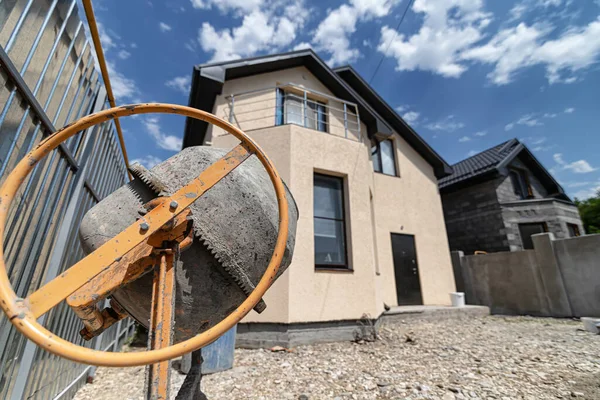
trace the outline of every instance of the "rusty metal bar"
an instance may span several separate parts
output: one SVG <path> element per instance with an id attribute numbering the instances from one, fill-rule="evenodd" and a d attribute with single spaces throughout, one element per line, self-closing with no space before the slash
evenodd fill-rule
<path id="1" fill-rule="evenodd" d="M 106 88 L 108 100 L 111 107 L 116 107 L 116 106 L 109 75 L 100 38 L 91 0 L 82 0 L 92 39 L 98 60 L 103 80 Z M 118 118 L 114 118 L 115 127 L 116 127 L 125 164 L 128 168 L 129 164 L 128 157 L 120 123 Z M 131 173 L 127 169 L 128 176 L 133 179 Z"/>
<path id="2" fill-rule="evenodd" d="M 150 336 L 149 341 L 151 350 L 161 349 L 171 345 L 173 334 L 175 281 L 174 255 L 172 251 L 161 253 L 160 265 L 155 270 L 153 284 L 152 307 L 149 332 Z M 147 399 L 152 400 L 168 400 L 170 388 L 170 360 L 166 360 L 155 364 L 149 365 L 147 369 L 146 381 Z"/>

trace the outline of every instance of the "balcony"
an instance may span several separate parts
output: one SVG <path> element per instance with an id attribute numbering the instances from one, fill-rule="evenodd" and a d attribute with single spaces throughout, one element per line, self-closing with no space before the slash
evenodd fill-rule
<path id="1" fill-rule="evenodd" d="M 281 125 L 292 124 L 352 140 L 361 141 L 361 125 L 357 105 L 353 103 L 292 83 L 288 83 L 229 95 L 225 97 L 226 104 L 220 107 L 220 116 L 244 131 L 249 131 Z"/>

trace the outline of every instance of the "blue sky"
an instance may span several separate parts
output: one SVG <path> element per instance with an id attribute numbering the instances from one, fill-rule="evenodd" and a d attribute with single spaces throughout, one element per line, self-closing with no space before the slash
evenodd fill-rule
<path id="1" fill-rule="evenodd" d="M 129 0 L 95 0 L 94 4 L 117 103 L 156 102 L 187 104 L 192 67 L 197 64 L 311 47 L 332 66 L 351 64 L 414 128 L 437 151 L 451 164 L 513 137 L 522 139 L 572 196 L 583 198 L 591 196 L 600 185 L 600 0 L 363 0 L 325 1 L 299 0 Z M 184 118 L 160 115 L 129 118 L 122 121 L 130 158 L 139 160 L 149 166 L 172 155 L 180 148 Z M 406 9 L 406 18 L 398 25 Z"/>

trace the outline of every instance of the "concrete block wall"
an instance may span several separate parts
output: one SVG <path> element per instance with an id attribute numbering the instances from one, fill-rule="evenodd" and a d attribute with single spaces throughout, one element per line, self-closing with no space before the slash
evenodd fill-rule
<path id="1" fill-rule="evenodd" d="M 457 287 L 465 289 L 467 303 L 488 306 L 493 314 L 531 315 L 553 317 L 600 317 L 600 239 L 600 235 L 591 235 L 566 239 L 555 239 L 552 233 L 533 235 L 534 250 L 496 253 L 484 255 L 464 256 L 462 252 L 453 252 L 452 257 Z"/>
<path id="2" fill-rule="evenodd" d="M 555 238 L 560 239 L 570 238 L 567 224 L 574 224 L 578 226 L 581 233 L 583 233 L 583 225 L 576 206 L 560 200 L 550 199 L 541 199 L 539 200 L 527 200 L 501 204 L 503 221 L 506 229 L 508 243 L 511 251 L 516 251 L 523 250 L 521 236 L 520 238 L 519 224 L 530 223 L 540 223 L 545 222 L 549 232 L 554 234 Z"/>
<path id="3" fill-rule="evenodd" d="M 529 171 L 528 167 L 519 160 L 515 159 L 510 164 L 509 168 L 511 167 L 518 168 L 526 172 L 529 183 L 531 187 L 534 198 L 538 199 L 547 197 L 548 193 L 546 189 L 536 176 Z M 497 195 L 499 202 L 504 202 L 517 201 L 522 199 L 515 193 L 513 182 L 507 174 L 496 181 L 498 184 L 496 188 Z"/>
<path id="4" fill-rule="evenodd" d="M 442 194 L 442 199 L 450 250 L 461 250 L 470 255 L 475 251 L 482 250 L 490 252 L 507 251 L 509 247 L 502 217 L 502 212 L 496 194 L 496 188 L 499 183 L 499 178 L 471 186 L 455 192 Z"/>

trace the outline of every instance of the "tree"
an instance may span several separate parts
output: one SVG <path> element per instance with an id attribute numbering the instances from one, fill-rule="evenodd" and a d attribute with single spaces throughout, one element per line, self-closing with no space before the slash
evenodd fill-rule
<path id="1" fill-rule="evenodd" d="M 584 200 L 579 200 L 575 197 L 575 203 L 578 207 L 580 215 L 584 225 L 585 230 L 587 234 L 600 234 L 600 189 L 594 197 Z"/>

